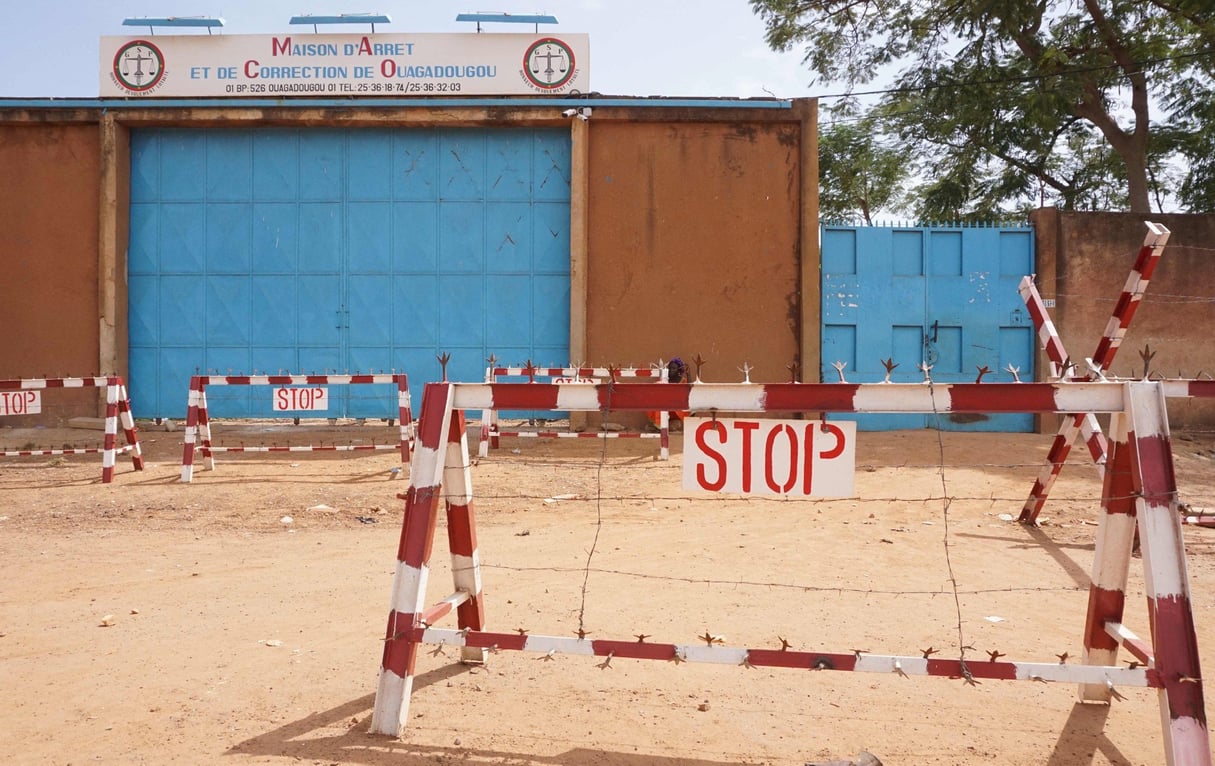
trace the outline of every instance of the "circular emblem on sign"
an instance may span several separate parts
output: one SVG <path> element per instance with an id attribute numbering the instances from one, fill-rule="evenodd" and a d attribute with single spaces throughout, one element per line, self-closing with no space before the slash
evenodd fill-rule
<path id="1" fill-rule="evenodd" d="M 113 73 L 117 81 L 122 87 L 135 92 L 144 92 L 153 88 L 161 81 L 164 71 L 164 57 L 160 50 L 150 42 L 142 40 L 135 40 L 122 45 L 114 56 Z"/>
<path id="2" fill-rule="evenodd" d="M 564 86 L 575 74 L 575 60 L 573 52 L 569 45 L 557 38 L 543 38 L 531 44 L 524 55 L 523 68 L 524 75 L 533 86 L 546 90 L 553 90 Z"/>

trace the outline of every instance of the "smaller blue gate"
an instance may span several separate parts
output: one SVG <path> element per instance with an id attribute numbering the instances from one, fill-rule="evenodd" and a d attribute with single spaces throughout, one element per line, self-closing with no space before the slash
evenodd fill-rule
<path id="1" fill-rule="evenodd" d="M 825 224 L 821 228 L 822 262 L 822 380 L 832 381 L 839 379 L 832 363 L 843 362 L 848 382 L 879 382 L 888 374 L 884 362 L 897 365 L 889 378 L 896 383 L 922 381 L 921 363 L 932 365 L 931 378 L 939 383 L 974 382 L 985 367 L 984 381 L 1011 381 L 1010 365 L 1027 381 L 1033 378 L 1034 331 L 1017 290 L 1020 279 L 1034 270 L 1033 229 L 1028 227 L 896 226 L 871 227 Z M 945 414 L 937 415 L 852 415 L 864 430 L 886 430 L 930 427 L 962 431 L 1031 431 L 1033 415 L 1007 414 L 995 415 Z"/>

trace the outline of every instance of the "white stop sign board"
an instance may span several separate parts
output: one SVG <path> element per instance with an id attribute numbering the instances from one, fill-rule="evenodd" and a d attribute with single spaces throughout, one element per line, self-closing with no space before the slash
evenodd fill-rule
<path id="1" fill-rule="evenodd" d="M 0 416 L 36 414 L 41 413 L 41 393 L 36 390 L 20 390 L 18 391 L 0 391 Z"/>
<path id="2" fill-rule="evenodd" d="M 788 420 L 690 417 L 684 420 L 684 458 L 682 482 L 683 489 L 746 494 L 815 497 L 849 497 L 854 496 L 856 424 L 848 421 Z"/>
<path id="3" fill-rule="evenodd" d="M 272 401 L 273 410 L 281 412 L 294 411 L 327 411 L 329 404 L 329 396 L 327 387 L 281 387 L 274 389 Z"/>

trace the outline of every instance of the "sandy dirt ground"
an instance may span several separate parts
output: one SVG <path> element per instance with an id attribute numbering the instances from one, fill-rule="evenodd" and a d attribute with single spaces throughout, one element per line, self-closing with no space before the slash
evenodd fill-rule
<path id="1" fill-rule="evenodd" d="M 140 473 L 121 455 L 113 484 L 100 484 L 100 456 L 0 458 L 0 759 L 12 764 L 577 764 L 590 766 L 796 764 L 874 754 L 885 764 L 1158 764 L 1164 761 L 1157 694 L 1146 688 L 1124 688 L 1112 706 L 1079 704 L 1074 684 L 961 680 L 847 672 L 813 672 L 617 659 L 601 669 L 598 658 L 498 652 L 482 667 L 460 666 L 452 649 L 423 648 L 404 738 L 368 735 L 408 474 L 394 451 L 221 455 L 216 471 L 199 470 L 191 484 L 180 484 L 181 435 L 143 423 L 140 430 L 148 466 Z M 801 650 L 947 657 L 985 659 L 992 650 L 1024 663 L 1079 658 L 1100 492 L 1095 470 L 1075 451 L 1036 530 L 1013 522 L 1052 437 L 916 431 L 860 434 L 856 499 L 828 501 L 761 500 L 690 493 L 680 489 L 681 441 L 676 437 L 670 462 L 657 461 L 655 440 L 511 440 L 471 468 L 489 629 L 570 636 L 581 626 L 594 637 L 691 644 L 708 630 L 732 646 L 779 647 L 782 639 Z M 391 443 L 396 432 L 382 423 L 322 428 L 217 422 L 217 443 Z M 1188 526 L 1184 530 L 1199 638 L 1208 666 L 1215 648 L 1215 529 Z M 1182 499 L 1198 507 L 1215 507 L 1215 436 L 1173 434 Z M 0 429 L 0 443 L 11 448 L 101 442 L 96 432 Z M 452 591 L 446 532 L 439 520 L 428 602 Z M 1140 559 L 1134 559 L 1128 597 L 1127 626 L 1147 635 Z"/>

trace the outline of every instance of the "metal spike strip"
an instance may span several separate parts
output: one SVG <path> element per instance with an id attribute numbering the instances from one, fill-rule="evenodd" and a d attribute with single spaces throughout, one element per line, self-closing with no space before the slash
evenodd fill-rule
<path id="1" fill-rule="evenodd" d="M 19 391 L 86 388 L 104 388 L 106 393 L 106 411 L 104 421 L 103 447 L 99 450 L 92 448 L 49 450 L 32 450 L 2 451 L 0 455 L 16 457 L 85 454 L 102 454 L 102 483 L 112 483 L 117 454 L 131 453 L 134 470 L 143 470 L 143 458 L 125 384 L 121 376 L 76 377 L 7 379 L 0 380 L 0 391 Z M 121 448 L 117 448 L 117 432 L 120 419 L 127 445 Z"/>
<path id="2" fill-rule="evenodd" d="M 655 408 L 680 411 L 763 412 L 933 412 L 934 403 L 937 412 L 1087 412 L 1090 402 L 1094 412 L 1122 411 L 1123 394 L 1120 383 L 1097 382 L 1093 383 L 981 383 L 936 384 L 931 388 L 923 384 L 879 383 L 868 384 L 806 383 L 729 384 L 721 383 L 636 383 L 610 388 L 607 384 L 570 385 L 534 383 L 454 383 L 457 409 L 604 411 L 610 406 L 611 411 L 647 411 Z"/>
<path id="3" fill-rule="evenodd" d="M 812 652 L 787 649 L 729 647 L 714 643 L 681 644 L 640 642 L 636 640 L 581 639 L 567 636 L 453 630 L 420 626 L 408 632 L 408 637 L 417 643 L 518 651 L 645 660 L 671 660 L 676 657 L 685 662 L 775 668 L 883 673 L 896 672 L 896 664 L 908 675 L 960 678 L 967 674 L 980 679 L 1037 681 L 1112 684 L 1125 687 L 1159 687 L 1160 679 L 1154 669 L 1064 664 L 1057 662 L 1033 663 L 969 660 L 964 663 L 956 659 L 859 653 Z"/>
<path id="4" fill-rule="evenodd" d="M 1091 359 L 1094 366 L 1108 372 L 1136 311 L 1170 235 L 1170 231 L 1160 224 L 1146 222 L 1148 232 L 1103 334 Z M 1049 486 L 1041 486 L 1042 477 L 1052 470 L 1056 474 L 1066 460 L 1077 430 L 1081 427 L 1080 413 L 1073 417 L 1064 419 L 1047 458 L 1047 463 L 1035 485 L 1019 517 L 1020 523 L 1035 524 L 1049 490 Z"/>
<path id="5" fill-rule="evenodd" d="M 192 482 L 196 450 L 205 459 L 207 470 L 214 470 L 214 454 L 228 452 L 304 452 L 321 451 L 330 452 L 376 450 L 399 450 L 403 464 L 409 462 L 412 443 L 415 437 L 407 375 L 403 373 L 387 374 L 322 374 L 191 376 L 189 392 L 186 424 L 184 432 L 181 482 Z M 398 444 L 370 445 L 323 445 L 230 447 L 213 445 L 205 389 L 210 386 L 360 385 L 362 384 L 391 384 L 397 387 L 399 438 Z"/>
<path id="6" fill-rule="evenodd" d="M 498 409 L 487 409 L 482 411 L 478 449 L 478 457 L 488 457 L 491 449 L 499 449 L 501 437 L 528 438 L 595 438 L 602 439 L 625 438 L 659 438 L 659 458 L 664 461 L 669 460 L 669 412 L 665 410 L 660 411 L 659 433 L 523 431 L 501 431 Z M 497 384 L 499 377 L 528 377 L 528 385 L 551 385 L 534 383 L 536 377 L 570 380 L 556 385 L 570 385 L 582 379 L 612 378 L 652 379 L 660 383 L 666 383 L 666 368 L 660 363 L 657 367 L 637 368 L 595 367 L 534 367 L 530 363 L 525 367 L 496 367 L 492 365 L 486 369 L 485 382 L 492 385 Z"/>

